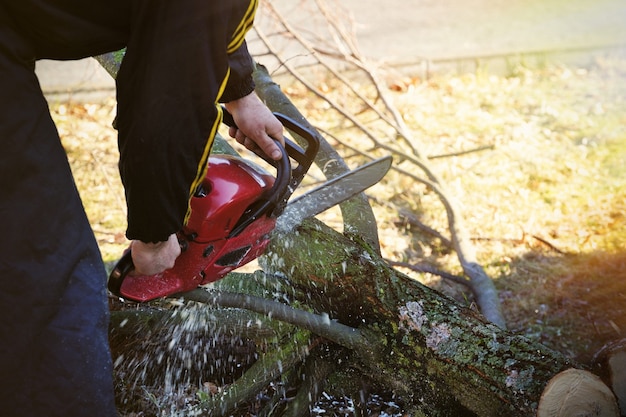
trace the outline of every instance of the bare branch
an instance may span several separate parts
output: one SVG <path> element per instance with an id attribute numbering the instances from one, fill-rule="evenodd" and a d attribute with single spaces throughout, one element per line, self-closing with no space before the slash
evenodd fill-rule
<path id="1" fill-rule="evenodd" d="M 387 260 L 391 266 L 398 267 L 406 268 L 418 272 L 427 273 L 439 276 L 443 278 L 464 286 L 469 287 L 470 285 L 469 281 L 459 276 L 448 273 L 432 266 L 427 264 L 410 264 L 405 262 L 401 262 L 393 261 Z"/>
<path id="2" fill-rule="evenodd" d="M 231 416 L 231 411 L 241 404 L 254 399 L 262 389 L 282 374 L 298 364 L 308 355 L 309 346 L 287 343 L 279 349 L 274 350 L 264 355 L 247 370 L 243 376 L 238 379 L 222 393 L 203 402 L 189 414 L 193 415 L 220 416 Z M 306 336 L 301 334 L 298 338 L 306 341 Z M 305 332 L 300 329 L 300 333 Z"/>
<path id="3" fill-rule="evenodd" d="M 198 289 L 184 293 L 184 299 L 222 307 L 233 307 L 247 309 L 301 327 L 347 348 L 357 350 L 361 350 L 368 345 L 367 339 L 363 337 L 357 329 L 339 323 L 332 320 L 326 315 L 319 315 L 303 311 L 278 302 L 255 296 L 217 291 L 207 291 L 203 289 Z"/>

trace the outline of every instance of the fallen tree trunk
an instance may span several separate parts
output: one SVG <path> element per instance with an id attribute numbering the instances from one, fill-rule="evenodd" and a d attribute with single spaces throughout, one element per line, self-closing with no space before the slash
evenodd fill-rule
<path id="1" fill-rule="evenodd" d="M 578 366 L 562 355 L 528 339 L 511 333 L 485 321 L 481 316 L 439 293 L 392 269 L 357 237 L 348 238 L 316 223 L 309 223 L 295 233 L 275 237 L 264 263 L 265 270 L 286 275 L 295 289 L 292 295 L 298 303 L 304 303 L 320 314 L 329 314 L 330 320 L 356 327 L 366 342 L 352 347 L 355 361 L 351 366 L 382 386 L 391 387 L 411 404 L 412 410 L 431 416 L 469 415 L 488 416 L 536 416 L 546 386 L 559 373 Z M 594 390 L 586 390 L 586 399 L 576 395 L 563 399 L 587 402 L 592 407 L 602 403 L 607 415 L 618 415 L 614 399 L 591 395 Z M 561 392 L 576 393 L 576 382 L 566 378 L 552 383 L 561 385 Z M 598 378 L 591 385 L 597 384 L 599 393 L 608 390 Z"/>
<path id="2" fill-rule="evenodd" d="M 619 413 L 616 401 L 610 389 L 597 377 L 556 351 L 494 325 L 472 310 L 394 270 L 357 236 L 347 237 L 315 221 L 308 221 L 294 233 L 273 236 L 272 244 L 262 261 L 266 274 L 233 274 L 208 289 L 198 289 L 182 295 L 189 300 L 208 304 L 214 313 L 224 309 L 227 315 L 237 315 L 233 307 L 258 313 L 259 335 L 279 322 L 292 323 L 281 331 L 268 333 L 274 341 L 273 349 L 265 350 L 256 363 L 226 390 L 202 402 L 195 410 L 206 415 L 231 415 L 234 408 L 254 399 L 263 388 L 283 375 L 291 381 L 304 381 L 295 401 L 279 415 L 307 415 L 310 404 L 323 389 L 357 393 L 362 384 L 393 391 L 405 402 L 404 409 L 412 416 L 564 416 L 579 415 L 617 417 Z M 323 378 L 319 379 L 309 373 L 319 365 Z M 214 333 L 223 334 L 226 329 L 217 326 Z M 234 322 L 216 319 L 229 327 Z M 246 314 L 244 321 L 257 321 Z"/>

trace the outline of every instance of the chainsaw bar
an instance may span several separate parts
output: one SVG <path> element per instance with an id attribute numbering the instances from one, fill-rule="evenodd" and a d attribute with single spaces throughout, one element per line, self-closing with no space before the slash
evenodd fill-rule
<path id="1" fill-rule="evenodd" d="M 282 232 L 288 232 L 300 224 L 304 219 L 312 217 L 330 208 L 347 200 L 379 182 L 390 169 L 392 162 L 392 156 L 386 156 L 361 166 L 351 171 L 345 173 L 324 183 L 318 187 L 290 201 L 285 208 L 282 214 L 278 217 L 275 230 Z"/>

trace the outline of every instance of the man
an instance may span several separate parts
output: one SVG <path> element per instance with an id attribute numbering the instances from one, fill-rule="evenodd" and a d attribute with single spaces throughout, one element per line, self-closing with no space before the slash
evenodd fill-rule
<path id="1" fill-rule="evenodd" d="M 127 238 L 131 239 L 133 258 L 138 273 L 150 275 L 171 267 L 180 251 L 175 235 L 184 223 L 189 210 L 189 198 L 204 176 L 210 148 L 221 118 L 220 101 L 232 114 L 240 130 L 231 129 L 231 135 L 250 149 L 257 147 L 277 160 L 281 156 L 272 137 L 282 141 L 282 126 L 253 93 L 252 62 L 243 39 L 256 14 L 256 0 L 116 0 L 108 1 L 48 0 L 0 0 L 0 281 L 0 416 L 115 416 L 112 381 L 112 369 L 107 337 L 108 311 L 105 286 L 106 278 L 99 251 L 87 220 L 64 153 L 33 69 L 37 59 L 77 59 L 128 47 L 117 81 L 120 169 L 128 206 Z"/>

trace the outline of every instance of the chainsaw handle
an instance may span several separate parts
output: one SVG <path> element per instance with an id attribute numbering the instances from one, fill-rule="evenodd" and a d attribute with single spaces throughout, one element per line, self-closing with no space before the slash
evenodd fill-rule
<path id="1" fill-rule="evenodd" d="M 281 145 L 279 141 L 275 141 L 283 155 L 278 161 L 271 159 L 262 152 L 254 152 L 267 162 L 276 168 L 277 172 L 275 181 L 271 189 L 267 192 L 243 214 L 238 222 L 229 233 L 229 237 L 238 235 L 261 215 L 267 214 L 271 217 L 276 217 L 281 214 L 289 198 L 305 176 L 317 153 L 319 146 L 319 140 L 312 132 L 285 115 L 278 113 L 273 114 L 285 128 L 295 133 L 307 141 L 306 151 L 288 138 L 284 137 L 285 147 Z M 237 127 L 232 115 L 222 106 L 223 116 L 223 122 L 230 127 Z M 292 169 L 290 158 L 294 159 L 298 164 L 296 168 Z"/>
<path id="2" fill-rule="evenodd" d="M 129 248 L 122 256 L 118 261 L 109 275 L 107 286 L 108 286 L 108 290 L 116 296 L 123 298 L 121 294 L 121 287 L 126 277 L 134 268 L 134 264 L 132 258 L 131 250 Z"/>
<path id="3" fill-rule="evenodd" d="M 319 140 L 315 132 L 299 123 L 293 119 L 283 114 L 275 112 L 274 115 L 286 129 L 298 135 L 308 143 L 305 150 L 287 137 L 283 137 L 286 151 L 289 157 L 295 160 L 299 164 L 292 172 L 291 191 L 287 199 L 300 183 L 308 171 L 319 149 Z M 223 119 L 223 123 L 230 127 L 238 128 L 232 115 L 222 105 Z M 276 168 L 276 161 L 272 160 L 262 153 L 258 155 Z"/>
<path id="4" fill-rule="evenodd" d="M 262 194 L 258 200 L 249 207 L 242 215 L 229 234 L 229 237 L 237 236 L 247 227 L 262 215 L 266 214 L 273 216 L 283 200 L 285 195 L 289 193 L 289 189 L 292 171 L 288 153 L 284 147 L 277 141 L 275 141 L 282 153 L 281 159 L 277 161 L 264 157 L 265 160 L 276 168 L 277 172 L 276 177 L 271 189 Z"/>
<path id="5" fill-rule="evenodd" d="M 107 286 L 109 291 L 120 298 L 125 298 L 121 293 L 121 287 L 128 274 L 132 272 L 135 268 L 135 266 L 132 257 L 132 251 L 130 247 L 123 253 L 121 258 L 117 262 L 109 275 Z M 182 234 L 178 232 L 177 236 L 181 251 L 181 253 L 185 252 L 188 248 L 188 242 Z"/>
<path id="6" fill-rule="evenodd" d="M 292 168 L 291 179 L 288 190 L 283 195 L 282 201 L 277 205 L 276 209 L 272 214 L 276 217 L 281 214 L 289 198 L 293 192 L 300 184 L 312 164 L 319 149 L 319 140 L 316 134 L 313 130 L 307 128 L 293 119 L 280 113 L 274 113 L 275 117 L 281 122 L 286 129 L 296 134 L 307 142 L 306 150 L 287 138 L 284 138 L 286 150 L 289 156 L 298 163 L 297 167 Z"/>

